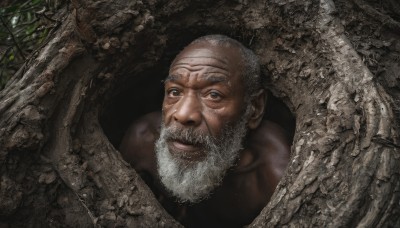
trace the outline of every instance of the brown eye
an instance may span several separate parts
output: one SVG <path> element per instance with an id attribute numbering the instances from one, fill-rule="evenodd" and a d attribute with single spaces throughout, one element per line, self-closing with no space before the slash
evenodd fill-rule
<path id="1" fill-rule="evenodd" d="M 211 100 L 219 100 L 223 97 L 222 96 L 220 93 L 213 91 L 209 93 L 208 92 L 207 98 Z"/>
<path id="2" fill-rule="evenodd" d="M 172 97 L 176 97 L 181 95 L 181 92 L 177 89 L 171 89 L 167 91 L 168 96 Z"/>

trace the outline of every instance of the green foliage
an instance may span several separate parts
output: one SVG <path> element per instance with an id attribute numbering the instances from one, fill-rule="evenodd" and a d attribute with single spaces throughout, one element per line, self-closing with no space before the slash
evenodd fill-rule
<path id="1" fill-rule="evenodd" d="M 4 87 L 6 82 L 11 78 L 26 60 L 31 53 L 42 44 L 52 28 L 55 27 L 58 22 L 52 18 L 53 14 L 59 4 L 58 1 L 40 0 L 17 0 L 19 1 L 14 1 L 7 6 L 0 9 L 0 90 Z"/>

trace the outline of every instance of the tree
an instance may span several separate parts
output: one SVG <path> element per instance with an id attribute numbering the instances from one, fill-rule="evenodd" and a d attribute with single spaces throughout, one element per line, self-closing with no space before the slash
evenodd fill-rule
<path id="1" fill-rule="evenodd" d="M 3 89 L 4 85 L 12 75 L 14 75 L 27 58 L 28 54 L 32 52 L 38 46 L 44 41 L 48 33 L 59 25 L 59 21 L 53 19 L 54 13 L 59 6 L 59 2 L 56 0 L 47 1 L 41 0 L 19 0 L 15 1 L 2 1 L 0 4 L 0 84 L 0 90 Z"/>
<path id="2" fill-rule="evenodd" d="M 73 0 L 63 10 L 62 23 L 46 45 L 26 62 L 0 93 L 0 221 L 11 226 L 30 224 L 34 226 L 96 226 L 171 227 L 180 226 L 162 208 L 137 173 L 124 162 L 115 147 L 123 129 L 106 124 L 113 120 L 116 126 L 120 124 L 110 110 L 111 104 L 132 100 L 141 105 L 130 116 L 137 116 L 157 106 L 157 81 L 161 80 L 171 58 L 192 39 L 204 34 L 219 33 L 230 35 L 251 47 L 260 57 L 264 73 L 269 75 L 268 88 L 287 105 L 296 116 L 296 128 L 289 167 L 270 201 L 250 227 L 266 226 L 373 227 L 400 227 L 399 132 L 398 102 L 400 95 L 398 88 L 400 47 L 399 38 L 399 2 L 388 0 L 378 3 L 365 0 L 338 0 L 260 1 L 191 1 L 187 0 L 169 1 L 157 0 L 145 1 L 87 1 Z M 127 95 L 126 90 L 132 91 L 133 98 Z M 129 114 L 122 113 L 122 120 Z"/>

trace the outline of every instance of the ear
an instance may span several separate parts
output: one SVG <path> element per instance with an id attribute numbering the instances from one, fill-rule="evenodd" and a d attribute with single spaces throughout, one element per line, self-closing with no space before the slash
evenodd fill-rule
<path id="1" fill-rule="evenodd" d="M 262 120 L 264 112 L 266 100 L 266 94 L 264 89 L 262 89 L 255 95 L 251 98 L 251 113 L 249 117 L 248 124 L 249 129 L 255 129 L 258 127 Z"/>

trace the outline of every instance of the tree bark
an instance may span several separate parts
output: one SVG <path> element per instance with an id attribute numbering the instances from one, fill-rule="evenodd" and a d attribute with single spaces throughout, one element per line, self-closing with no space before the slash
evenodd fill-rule
<path id="1" fill-rule="evenodd" d="M 34 54 L 0 93 L 0 225 L 18 226 L 76 226 L 177 227 L 181 226 L 160 205 L 136 172 L 122 159 L 116 147 L 127 122 L 116 119 L 111 107 L 122 100 L 139 102 L 136 106 L 128 108 L 122 119 L 132 118 L 152 109 L 159 100 L 155 94 L 172 57 L 189 42 L 200 35 L 222 33 L 237 39 L 253 49 L 260 58 L 264 74 L 269 76 L 265 86 L 276 96 L 282 99 L 296 116 L 296 129 L 288 168 L 270 201 L 250 227 L 312 226 L 325 227 L 400 227 L 399 134 L 399 71 L 400 47 L 398 25 L 399 14 L 391 10 L 399 5 L 389 0 L 382 5 L 359 0 L 347 1 L 341 0 L 255 1 L 161 1 L 91 1 L 73 0 L 67 7 L 61 25 L 45 46 Z"/>

